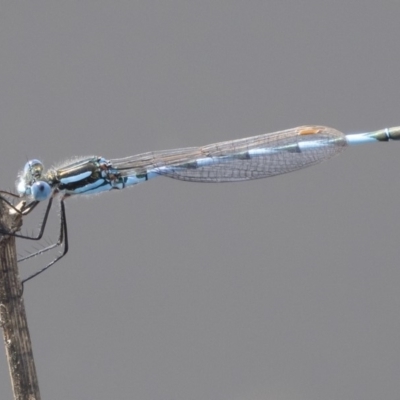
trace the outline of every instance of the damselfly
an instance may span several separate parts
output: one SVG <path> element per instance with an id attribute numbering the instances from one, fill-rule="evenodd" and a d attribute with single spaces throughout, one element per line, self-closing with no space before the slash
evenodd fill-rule
<path id="1" fill-rule="evenodd" d="M 35 159 L 27 162 L 17 181 L 17 195 L 4 191 L 0 193 L 18 198 L 26 202 L 20 210 L 3 197 L 7 204 L 22 215 L 26 215 L 34 209 L 38 203 L 47 200 L 48 204 L 38 235 L 32 237 L 19 234 L 13 236 L 34 240 L 38 240 L 42 238 L 53 200 L 57 195 L 60 200 L 60 231 L 58 241 L 22 259 L 24 260 L 43 253 L 63 244 L 63 251 L 51 262 L 43 268 L 23 281 L 31 279 L 46 270 L 66 254 L 68 250 L 68 235 L 64 200 L 70 196 L 85 195 L 126 188 L 159 176 L 164 176 L 185 181 L 218 183 L 223 182 L 233 182 L 263 178 L 295 171 L 324 161 L 341 152 L 347 145 L 382 142 L 400 139 L 400 126 L 371 132 L 346 135 L 334 129 L 322 126 L 302 126 L 287 130 L 203 146 L 151 152 L 119 159 L 109 160 L 99 156 L 76 158 L 73 162 L 65 163 L 45 171 L 42 162 Z"/>

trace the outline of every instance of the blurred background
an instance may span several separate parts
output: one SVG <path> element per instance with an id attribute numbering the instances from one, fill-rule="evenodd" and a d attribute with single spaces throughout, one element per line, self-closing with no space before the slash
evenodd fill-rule
<path id="1" fill-rule="evenodd" d="M 66 201 L 70 247 L 67 257 L 25 287 L 25 300 L 42 399 L 243 400 L 313 400 L 398 398 L 400 391 L 399 243 L 400 217 L 397 212 L 400 189 L 398 174 L 400 144 L 392 143 L 350 148 L 331 161 L 289 175 L 238 184 L 194 184 L 161 178 L 118 192 Z M 400 3 L 393 1 L 219 1 L 170 1 L 8 2 L 0 13 L 0 188 L 11 189 L 26 160 L 38 158 L 48 167 L 75 156 L 96 154 L 112 159 L 152 150 L 201 145 L 310 124 L 328 125 L 348 134 L 399 125 Z M 0 398 L 12 398 L 4 347 L 0 349 Z M 20 264 L 22 278 L 46 265 L 47 257 L 38 257 Z M 23 232 L 36 232 L 43 214 L 43 207 L 24 220 Z M 48 242 L 57 238 L 58 210 L 54 208 L 46 235 Z M 32 243 L 18 241 L 18 251 L 23 255 L 33 251 Z"/>

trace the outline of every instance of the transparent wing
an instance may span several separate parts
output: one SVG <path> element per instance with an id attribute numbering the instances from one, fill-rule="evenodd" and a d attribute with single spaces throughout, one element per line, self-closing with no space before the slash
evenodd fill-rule
<path id="1" fill-rule="evenodd" d="M 111 160 L 113 167 L 119 171 L 122 176 L 136 176 L 144 174 L 155 174 L 177 179 L 196 182 L 223 182 L 247 180 L 267 177 L 290 172 L 310 166 L 330 158 L 342 151 L 347 144 L 346 138 L 344 134 L 334 129 L 321 126 L 303 126 L 288 130 L 246 138 L 212 144 L 205 146 L 150 152 L 120 159 Z"/>

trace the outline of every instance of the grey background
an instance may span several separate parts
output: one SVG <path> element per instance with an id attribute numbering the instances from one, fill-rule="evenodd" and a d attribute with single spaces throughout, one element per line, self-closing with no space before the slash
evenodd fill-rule
<path id="1" fill-rule="evenodd" d="M 25 297 L 42 399 L 155 399 L 170 400 L 224 399 L 235 400 L 400 399 L 400 325 L 399 212 L 399 144 L 354 147 L 327 163 L 289 175 L 247 183 L 212 185 L 183 183 L 162 177 L 129 190 L 67 201 L 71 253 L 50 271 L 27 285 Z M 75 155 L 97 154 L 112 158 L 153 150 L 199 145 L 294 127 L 303 124 L 324 124 L 348 133 L 399 125 L 400 5 L 397 1 L 182 1 L 2 2 L 0 17 L 0 76 L 1 188 L 11 188 L 26 159 L 39 158 L 48 166 Z M 0 348 L 0 399 L 12 398 L 4 350 Z M 47 259 L 40 257 L 20 265 L 23 277 L 43 266 Z M 36 211 L 24 224 L 27 231 L 37 228 L 43 211 Z M 56 236 L 57 215 L 54 211 L 48 238 Z M 30 243 L 18 242 L 20 253 L 33 250 Z"/>

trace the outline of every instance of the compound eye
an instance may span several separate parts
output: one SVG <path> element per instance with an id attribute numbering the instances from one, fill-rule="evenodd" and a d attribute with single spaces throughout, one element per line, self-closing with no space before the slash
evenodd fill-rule
<path id="1" fill-rule="evenodd" d="M 51 188 L 49 184 L 43 181 L 36 181 L 38 182 L 33 183 L 31 187 L 31 194 L 33 198 L 33 200 L 38 201 L 42 201 L 48 199 L 51 193 Z"/>
<path id="2" fill-rule="evenodd" d="M 43 163 L 36 159 L 34 159 L 27 162 L 24 167 L 23 175 L 26 177 L 32 177 L 38 179 L 41 175 L 43 171 Z"/>

